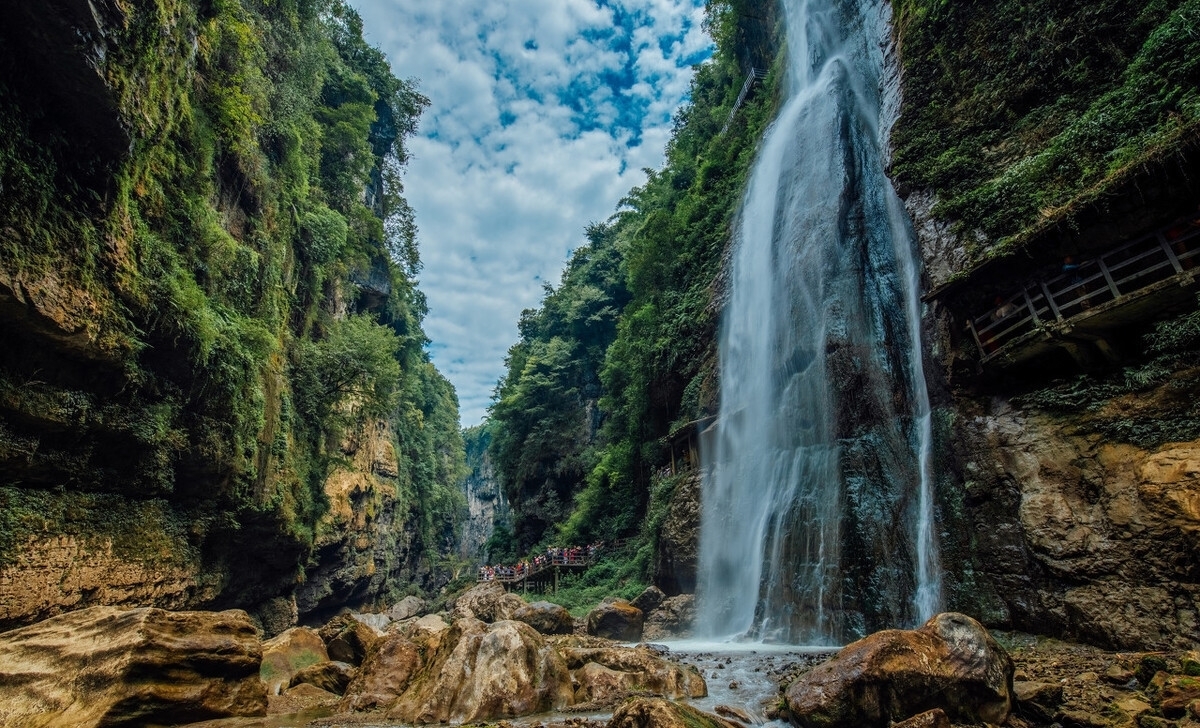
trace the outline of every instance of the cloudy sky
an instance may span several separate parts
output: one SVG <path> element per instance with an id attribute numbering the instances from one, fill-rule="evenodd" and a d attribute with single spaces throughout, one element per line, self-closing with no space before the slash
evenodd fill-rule
<path id="1" fill-rule="evenodd" d="M 582 243 L 585 224 L 606 219 L 627 191 L 645 180 L 642 168 L 660 166 L 673 114 L 687 92 L 692 66 L 708 56 L 711 44 L 701 28 L 703 0 L 351 0 L 363 17 L 367 40 L 385 51 L 397 76 L 418 79 L 420 91 L 432 100 L 422 119 L 406 178 L 407 197 L 416 210 L 423 267 L 420 279 L 431 309 L 425 323 L 434 363 L 457 387 L 464 427 L 483 419 L 509 347 L 516 341 L 519 313 L 541 301 L 544 281 L 555 284 L 571 250 Z"/>

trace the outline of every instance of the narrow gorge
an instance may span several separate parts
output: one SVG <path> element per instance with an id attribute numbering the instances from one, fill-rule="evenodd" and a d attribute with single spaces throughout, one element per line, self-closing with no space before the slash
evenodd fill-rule
<path id="1" fill-rule="evenodd" d="M 0 27 L 0 554 L 0 687 L 0 725 L 182 725 L 207 719 L 394 725 L 511 721 L 530 726 L 781 725 L 828 728 L 997 724 L 1018 728 L 1195 728 L 1200 718 L 1200 140 L 1200 0 L 949 3 L 939 0 L 572 0 L 550 8 L 476 1 L 426 7 L 336 0 L 13 0 Z M 530 264 L 543 247 L 561 274 Z M 511 333 L 496 333 L 498 314 L 512 309 Z M 657 166 L 635 172 L 652 142 Z"/>

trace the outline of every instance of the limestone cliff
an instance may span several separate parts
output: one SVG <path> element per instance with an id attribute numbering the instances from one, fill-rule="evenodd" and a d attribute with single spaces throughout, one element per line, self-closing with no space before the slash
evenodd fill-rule
<path id="1" fill-rule="evenodd" d="M 486 424 L 464 430 L 464 441 L 468 472 L 462 483 L 467 505 L 467 513 L 458 542 L 459 557 L 489 562 L 485 547 L 498 522 L 508 523 L 509 511 L 507 500 L 496 476 L 490 452 L 491 434 Z"/>
<path id="2" fill-rule="evenodd" d="M 387 598 L 430 577 L 430 555 L 449 548 L 460 503 L 454 488 L 461 474 L 462 452 L 454 391 L 425 355 L 414 229 L 397 181 L 424 98 L 393 76 L 380 52 L 365 44 L 358 15 L 340 3 L 203 3 L 175 0 L 134 3 L 23 0 L 9 6 L 0 32 L 0 341 L 0 606 L 0 630 L 83 606 L 244 607 L 276 627 L 308 611 Z"/>

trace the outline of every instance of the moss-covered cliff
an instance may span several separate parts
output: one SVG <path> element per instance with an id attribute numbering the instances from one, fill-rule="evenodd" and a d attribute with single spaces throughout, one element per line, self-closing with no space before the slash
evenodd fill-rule
<path id="1" fill-rule="evenodd" d="M 358 15 L 338 0 L 92 2 L 13 3 L 0 35 L 0 335 L 0 604 L 0 627 L 90 603 L 248 607 L 292 597 L 299 583 L 302 610 L 385 597 L 430 574 L 429 555 L 452 546 L 463 457 L 454 390 L 426 359 L 413 218 L 400 182 L 405 146 L 426 100 L 389 70 L 381 53 L 363 43 Z"/>

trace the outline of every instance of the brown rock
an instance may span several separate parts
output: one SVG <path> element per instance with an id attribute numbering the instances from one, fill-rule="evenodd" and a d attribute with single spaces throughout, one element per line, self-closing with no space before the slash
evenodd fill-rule
<path id="1" fill-rule="evenodd" d="M 295 627 L 263 643 L 260 675 L 267 688 L 269 694 L 277 695 L 290 685 L 293 677 L 302 669 L 315 664 L 328 661 L 329 657 L 325 644 L 316 630 L 305 627 Z"/>
<path id="2" fill-rule="evenodd" d="M 661 658 L 645 647 L 576 648 L 564 647 L 562 653 L 568 668 L 574 671 L 577 679 L 581 681 L 580 670 L 591 664 L 596 664 L 615 672 L 631 675 L 632 684 L 655 695 L 670 699 L 706 697 L 707 687 L 702 676 L 693 668 L 680 666 Z"/>
<path id="3" fill-rule="evenodd" d="M 948 717 L 944 711 L 940 709 L 933 709 L 911 717 L 903 721 L 893 724 L 890 728 L 951 728 L 951 723 Z"/>
<path id="4" fill-rule="evenodd" d="M 397 700 L 408 687 L 412 677 L 423 664 L 419 646 L 402 634 L 394 633 L 381 639 L 343 692 L 345 696 L 338 708 L 345 711 L 365 711 L 389 706 Z"/>
<path id="5" fill-rule="evenodd" d="M 574 630 L 574 620 L 569 611 L 559 605 L 544 601 L 524 605 L 513 613 L 512 619 L 526 623 L 544 635 L 570 635 Z"/>
<path id="6" fill-rule="evenodd" d="M 1200 721 L 1200 700 L 1194 700 L 1188 704 L 1187 708 L 1189 717 L 1195 721 Z"/>
<path id="7" fill-rule="evenodd" d="M 737 728 L 736 724 L 714 715 L 708 714 L 688 705 L 657 698 L 635 698 L 625 703 L 617 709 L 605 728 Z"/>
<path id="8" fill-rule="evenodd" d="M 735 706 L 721 705 L 716 705 L 714 711 L 717 715 L 735 720 L 747 725 L 755 723 L 752 717 L 744 710 Z"/>
<path id="9" fill-rule="evenodd" d="M 264 715 L 267 705 L 265 690 L 257 675 L 262 652 L 253 623 L 245 612 L 170 612 L 158 609 L 123 610 L 111 607 L 95 607 L 66 614 L 29 626 L 0 634 L 0 680 L 5 698 L 0 702 L 0 724 L 81 726 L 184 723 L 222 717 Z"/>
<path id="10" fill-rule="evenodd" d="M 387 615 L 394 621 L 400 621 L 423 614 L 427 606 L 425 601 L 419 597 L 409 595 L 392 606 Z"/>
<path id="11" fill-rule="evenodd" d="M 1114 664 L 1107 669 L 1103 677 L 1105 681 L 1115 685 L 1127 685 L 1134 677 L 1134 672 L 1118 664 Z"/>
<path id="12" fill-rule="evenodd" d="M 1061 684 L 1040 682 L 1022 681 L 1013 681 L 1013 694 L 1018 712 L 1027 717 L 1047 722 L 1052 721 L 1055 711 L 1063 703 L 1063 689 Z"/>
<path id="13" fill-rule="evenodd" d="M 1146 691 L 1150 697 L 1152 703 L 1165 716 L 1169 718 L 1179 718 L 1185 715 L 1188 704 L 1195 700 L 1200 699 L 1200 678 L 1182 675 L 1170 675 L 1164 672 L 1159 672 L 1151 682 Z"/>
<path id="14" fill-rule="evenodd" d="M 889 723 L 940 707 L 953 722 L 1003 724 L 1011 708 L 1010 684 L 1014 668 L 1011 659 L 978 622 L 962 614 L 948 613 L 937 615 L 916 631 L 888 630 L 874 634 L 842 649 L 834 658 L 801 676 L 787 691 L 786 697 L 793 724 L 804 727 L 838 728 L 856 726 L 886 727 Z"/>
<path id="15" fill-rule="evenodd" d="M 643 640 L 656 640 L 668 638 L 681 638 L 690 636 L 695 614 L 694 594 L 682 594 L 664 600 L 657 608 L 645 616 L 643 632 Z"/>
<path id="16" fill-rule="evenodd" d="M 1152 710 L 1152 706 L 1148 703 L 1137 698 L 1129 697 L 1115 703 L 1116 707 L 1136 720 L 1142 714 Z"/>
<path id="17" fill-rule="evenodd" d="M 268 696 L 269 705 L 267 711 L 269 715 L 286 715 L 316 708 L 334 706 L 338 701 L 340 696 L 308 683 L 302 683 L 290 688 L 279 695 Z"/>
<path id="18" fill-rule="evenodd" d="M 1055 720 L 1066 728 L 1107 728 L 1110 722 L 1103 716 L 1099 715 L 1083 710 L 1067 710 L 1059 713 L 1055 716 Z"/>
<path id="19" fill-rule="evenodd" d="M 381 636 L 378 631 L 347 614 L 335 617 L 319 629 L 319 635 L 325 643 L 330 660 L 344 662 L 354 666 L 361 665 L 371 648 Z"/>
<path id="20" fill-rule="evenodd" d="M 444 632 L 432 638 L 426 649 L 426 659 L 409 688 L 387 712 L 387 717 L 407 723 L 472 722 L 525 715 L 569 706 L 573 697 L 569 671 L 561 658 L 532 627 L 521 622 L 504 620 L 488 625 L 476 619 L 460 619 Z"/>
<path id="21" fill-rule="evenodd" d="M 643 612 L 624 599 L 614 599 L 603 602 L 588 614 L 586 620 L 587 634 L 625 642 L 636 642 L 641 639 L 644 618 Z"/>
<path id="22" fill-rule="evenodd" d="M 643 612 L 643 614 L 648 614 L 662 604 L 667 597 L 661 590 L 652 585 L 648 587 L 631 602 L 632 605 Z"/>
<path id="23" fill-rule="evenodd" d="M 344 694 L 356 671 L 354 667 L 348 663 L 336 661 L 327 661 L 304 668 L 294 675 L 289 686 L 293 688 L 302 684 L 309 684 L 328 692 L 340 696 Z"/>
<path id="24" fill-rule="evenodd" d="M 638 684 L 635 674 L 610 669 L 598 663 L 590 662 L 573 672 L 574 682 L 578 685 L 574 694 L 574 702 L 579 703 L 587 703 L 599 706 L 611 705 L 625 698 Z"/>
<path id="25" fill-rule="evenodd" d="M 526 604 L 519 596 L 507 593 L 502 584 L 493 581 L 480 584 L 459 596 L 455 601 L 452 616 L 453 620 L 468 618 L 478 619 L 485 622 L 492 622 L 511 619 L 514 613 Z"/>

